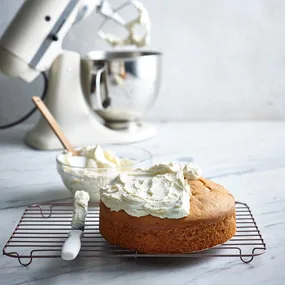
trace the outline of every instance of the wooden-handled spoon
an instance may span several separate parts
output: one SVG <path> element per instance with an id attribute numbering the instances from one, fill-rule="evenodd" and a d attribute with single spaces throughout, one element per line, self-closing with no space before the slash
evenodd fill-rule
<path id="1" fill-rule="evenodd" d="M 63 132 L 53 116 L 48 109 L 42 100 L 38 97 L 34 96 L 33 98 L 32 96 L 32 100 L 43 116 L 53 131 L 60 141 L 63 146 L 67 151 L 72 153 L 72 155 L 76 156 L 78 155 L 78 151 L 74 149 L 68 140 L 65 136 Z"/>

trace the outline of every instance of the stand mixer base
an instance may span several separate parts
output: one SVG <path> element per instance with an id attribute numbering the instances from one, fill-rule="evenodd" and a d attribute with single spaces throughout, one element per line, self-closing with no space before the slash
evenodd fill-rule
<path id="1" fill-rule="evenodd" d="M 105 121 L 104 124 L 106 127 L 114 130 L 118 130 L 129 131 L 134 132 L 139 130 L 145 123 L 143 123 L 140 121 Z"/>
<path id="2" fill-rule="evenodd" d="M 108 129 L 109 133 L 108 137 L 106 134 L 102 135 L 101 131 L 96 129 L 96 127 L 92 129 L 89 128 L 87 133 L 84 134 L 82 131 L 82 126 L 78 125 L 73 129 L 71 133 L 67 130 L 63 131 L 75 147 L 80 146 L 86 145 L 107 144 L 116 144 L 133 143 L 142 141 L 147 140 L 155 136 L 157 132 L 155 127 L 151 124 L 142 122 L 141 121 L 140 126 L 130 127 L 129 129 L 119 130 L 113 130 Z M 50 129 L 48 125 L 46 127 L 39 129 L 35 128 L 28 132 L 25 137 L 25 143 L 29 146 L 36 149 L 44 150 L 61 149 L 62 147 L 58 139 L 55 135 Z M 87 129 L 84 126 L 83 129 Z M 114 136 L 112 135 L 114 132 Z"/>

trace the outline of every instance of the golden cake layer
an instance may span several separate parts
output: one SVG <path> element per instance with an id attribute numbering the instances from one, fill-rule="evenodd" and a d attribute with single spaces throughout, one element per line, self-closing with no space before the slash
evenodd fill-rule
<path id="1" fill-rule="evenodd" d="M 235 203 L 234 197 L 222 186 L 204 178 L 200 178 L 194 181 L 189 181 L 192 194 L 190 201 L 190 214 L 184 218 L 178 219 L 164 219 L 156 217 L 150 215 L 141 217 L 130 216 L 126 212 L 122 210 L 118 212 L 112 211 L 100 201 L 100 232 L 105 239 L 112 244 L 129 249 L 144 253 L 187 253 L 206 249 L 223 243 L 229 239 L 234 235 L 236 230 Z"/>

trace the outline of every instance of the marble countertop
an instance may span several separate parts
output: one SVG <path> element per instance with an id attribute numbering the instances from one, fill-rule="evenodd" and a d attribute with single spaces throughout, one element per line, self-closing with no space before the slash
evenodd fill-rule
<path id="1" fill-rule="evenodd" d="M 239 285 L 244 284 L 257 285 L 262 284 L 275 285 L 284 284 L 285 276 L 285 156 L 285 122 L 185 123 L 166 123 L 157 123 L 158 136 L 152 140 L 137 144 L 153 152 L 154 162 L 171 160 L 183 162 L 194 161 L 202 168 L 203 175 L 226 186 L 233 193 L 237 200 L 248 203 L 252 210 L 268 248 L 265 254 L 255 258 L 250 264 L 244 264 L 237 258 L 207 258 L 173 259 L 151 258 L 143 259 L 80 259 L 69 262 L 58 259 L 37 259 L 28 267 L 20 266 L 17 260 L 4 256 L 0 256 L 0 284 L 6 285 L 27 284 L 31 285 L 42 284 L 78 284 L 173 284 L 177 285 L 192 284 L 226 284 Z M 25 146 L 22 140 L 27 127 L 23 125 L 13 129 L 0 132 L 0 149 L 1 153 L 0 174 L 0 229 L 0 243 L 2 248 L 18 222 L 25 207 L 34 203 L 61 200 L 69 197 L 69 192 L 65 189 L 55 169 L 55 156 L 59 151 L 36 151 Z"/>

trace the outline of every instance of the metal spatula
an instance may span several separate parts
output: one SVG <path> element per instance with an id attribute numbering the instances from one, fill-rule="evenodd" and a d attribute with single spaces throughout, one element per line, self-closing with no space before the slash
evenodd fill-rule
<path id="1" fill-rule="evenodd" d="M 88 202 L 90 198 L 88 193 L 84 191 L 76 191 L 74 198 L 72 225 L 72 228 L 68 235 L 68 237 L 64 244 L 62 248 L 61 255 L 62 259 L 67 260 L 74 260 L 80 251 L 81 247 L 81 238 L 83 237 L 84 231 L 85 221 L 88 211 Z"/>

